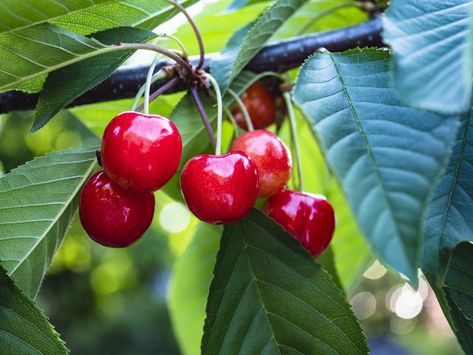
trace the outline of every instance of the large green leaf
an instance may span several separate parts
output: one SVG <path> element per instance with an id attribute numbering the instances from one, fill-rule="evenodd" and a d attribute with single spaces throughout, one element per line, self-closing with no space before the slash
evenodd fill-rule
<path id="1" fill-rule="evenodd" d="M 27 163 L 15 169 L 0 179 L 0 263 L 23 292 L 32 298 L 34 298 L 47 271 L 53 255 L 59 246 L 75 212 L 78 204 L 78 197 L 80 189 L 95 165 L 95 147 L 74 149 L 62 152 L 55 152 Z"/>
<path id="2" fill-rule="evenodd" d="M 203 329 L 205 318 L 205 308 L 209 289 L 212 278 L 212 271 L 215 264 L 216 257 L 220 242 L 221 228 L 212 225 L 201 223 L 197 228 L 196 232 L 187 248 L 174 264 L 168 298 L 168 305 L 174 331 L 179 343 L 182 352 L 186 355 L 200 354 L 200 344 L 203 333 Z"/>
<path id="3" fill-rule="evenodd" d="M 81 11 L 93 11 L 94 8 L 113 1 L 109 0 L 62 0 L 59 2 L 56 0 L 24 0 L 20 1 L 14 0 L 3 0 L 0 4 L 0 33 L 8 32 L 35 25 L 44 22 L 53 20 L 58 17 L 69 14 L 76 17 Z"/>
<path id="4" fill-rule="evenodd" d="M 51 354 L 68 354 L 69 352 L 57 333 L 44 315 L 31 300 L 24 296 L 21 292 L 7 276 L 4 269 L 0 265 L 0 345 L 1 353 L 5 355 L 13 355 L 20 354 L 24 355 Z"/>
<path id="5" fill-rule="evenodd" d="M 325 156 L 338 178 L 361 228 L 373 247 L 388 264 L 406 275 L 415 283 L 421 254 L 423 232 L 421 223 L 437 178 L 446 163 L 457 125 L 457 120 L 403 106 L 390 85 L 390 69 L 391 59 L 389 51 L 369 49 L 348 51 L 342 54 L 317 54 L 308 60 L 301 69 L 294 92 L 294 98 L 306 115 L 325 152 Z"/>
<path id="6" fill-rule="evenodd" d="M 166 0 L 149 1 L 141 0 L 127 0 L 129 1 L 107 3 L 90 11 L 83 11 L 62 16 L 49 23 L 44 23 L 6 33 L 0 34 L 0 91 L 15 89 L 31 92 L 38 92 L 41 88 L 48 73 L 92 57 L 119 49 L 105 46 L 101 43 L 78 34 L 88 34 L 111 28 L 128 26 L 152 29 L 173 16 L 176 12 Z M 183 2 L 187 5 L 195 0 Z"/>
<path id="7" fill-rule="evenodd" d="M 343 291 L 337 288 L 332 279 L 308 254 L 298 242 L 271 220 L 254 209 L 244 220 L 225 227 L 210 289 L 202 346 L 202 354 L 296 354 L 368 354 L 368 348 L 360 326 L 343 295 Z"/>
<path id="8" fill-rule="evenodd" d="M 473 121 L 472 112 L 462 117 L 461 126 L 457 133 L 455 145 L 449 165 L 436 190 L 430 205 L 426 221 L 424 245 L 423 271 L 431 277 L 437 280 L 442 280 L 451 251 L 459 242 L 467 240 L 473 240 L 473 183 L 471 177 L 473 173 Z"/>
<path id="9" fill-rule="evenodd" d="M 123 0 L 110 2 L 104 4 L 78 13 L 70 13 L 55 19 L 50 22 L 58 26 L 73 32 L 85 35 L 104 30 L 117 27 L 138 27 L 143 29 L 152 30 L 174 16 L 178 11 L 166 0 Z M 186 7 L 196 2 L 198 0 L 184 0 L 179 3 Z"/>
<path id="10" fill-rule="evenodd" d="M 23 82 L 43 78 L 50 72 L 99 54 L 98 52 L 106 52 L 106 46 L 95 40 L 69 32 L 50 24 L 43 24 L 25 29 L 18 33 L 13 32 L 0 36 L 0 59 L 0 91 L 16 88 Z M 32 92 L 38 89 L 38 85 L 34 85 L 29 88 Z"/>
<path id="11" fill-rule="evenodd" d="M 36 115 L 33 130 L 37 130 L 43 126 L 60 110 L 70 103 L 76 98 L 94 87 L 110 76 L 125 60 L 129 58 L 133 51 L 123 51 L 121 52 L 114 52 L 88 59 L 53 72 L 49 75 L 40 94 L 36 109 Z M 111 45 L 117 43 L 118 41 L 139 43 L 148 41 L 155 36 L 153 32 L 127 27 L 108 30 L 94 34 L 93 38 L 105 44 Z"/>
<path id="12" fill-rule="evenodd" d="M 473 74 L 472 55 L 466 52 L 471 48 L 469 44 L 470 39 L 469 24 L 473 2 L 468 0 L 428 1 L 405 0 L 394 0 L 390 6 L 384 17 L 384 39 L 393 49 L 395 60 L 395 81 L 397 90 L 403 101 L 412 106 L 447 114 L 453 114 L 467 111 L 470 105 L 471 91 L 471 82 Z"/>
<path id="13" fill-rule="evenodd" d="M 448 269 L 445 278 L 445 284 L 444 289 L 454 325 L 454 330 L 465 353 L 469 354 L 473 353 L 473 244 L 467 242 L 463 242 L 453 249 L 450 259 Z"/>
<path id="14" fill-rule="evenodd" d="M 283 24 L 289 18 L 303 5 L 306 3 L 306 0 L 277 0 L 274 4 L 265 11 L 255 22 L 244 38 L 233 38 L 233 44 L 228 47 L 229 53 L 222 52 L 220 61 L 217 59 L 213 64 L 213 74 L 224 92 L 230 84 L 257 53 L 262 47 Z M 239 51 L 235 51 L 235 45 L 239 43 Z"/>

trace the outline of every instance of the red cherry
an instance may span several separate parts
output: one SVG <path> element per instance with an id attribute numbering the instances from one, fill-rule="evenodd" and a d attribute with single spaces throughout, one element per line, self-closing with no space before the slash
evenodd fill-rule
<path id="1" fill-rule="evenodd" d="M 220 156 L 212 155 L 199 155 L 188 161 L 183 170 L 181 178 L 181 191 L 188 208 L 200 219 L 210 224 L 229 223 L 241 219 L 249 212 L 255 202 L 258 192 L 258 179 L 256 167 L 252 161 L 242 152 L 231 152 Z"/>
<path id="2" fill-rule="evenodd" d="M 256 82 L 249 87 L 248 87 L 241 97 L 243 103 L 247 110 L 255 129 L 265 128 L 272 124 L 275 120 L 276 115 L 275 100 L 273 96 L 267 88 L 263 84 Z M 240 128 L 247 129 L 246 121 L 238 105 L 232 112 L 233 115 Z"/>
<path id="3" fill-rule="evenodd" d="M 259 179 L 259 197 L 269 197 L 280 191 L 287 183 L 291 174 L 292 162 L 289 150 L 283 141 L 275 134 L 266 130 L 257 130 L 243 134 L 238 137 L 233 143 L 231 151 L 241 151 L 250 157 L 257 167 Z"/>
<path id="4" fill-rule="evenodd" d="M 160 188 L 173 177 L 179 166 L 182 154 L 182 141 L 176 126 L 166 118 L 156 115 L 147 115 L 136 112 L 124 112 L 115 117 L 108 125 L 104 132 L 101 150 L 101 158 L 105 172 L 116 182 L 125 188 L 137 191 L 154 191 Z"/>
<path id="5" fill-rule="evenodd" d="M 324 196 L 295 191 L 285 189 L 268 199 L 263 208 L 263 212 L 273 219 L 300 241 L 305 248 L 314 256 L 319 256 L 328 246 L 333 236 L 335 227 L 335 220 L 334 211 L 330 203 L 326 200 Z"/>
<path id="6" fill-rule="evenodd" d="M 93 240 L 103 245 L 113 247 L 126 247 L 141 237 L 148 228 L 151 223 L 154 213 L 154 195 L 149 192 L 136 192 L 124 189 L 114 182 L 102 171 L 100 171 L 89 178 L 81 193 L 79 210 L 81 223 L 84 229 Z"/>

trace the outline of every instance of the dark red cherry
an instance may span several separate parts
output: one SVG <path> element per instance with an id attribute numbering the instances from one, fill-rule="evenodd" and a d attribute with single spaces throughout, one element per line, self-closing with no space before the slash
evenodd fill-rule
<path id="1" fill-rule="evenodd" d="M 250 157 L 257 167 L 259 179 L 259 197 L 269 197 L 280 191 L 287 183 L 291 174 L 292 162 L 289 150 L 282 140 L 275 134 L 266 130 L 257 130 L 245 133 L 237 138 L 233 143 L 231 151 L 242 151 Z"/>
<path id="2" fill-rule="evenodd" d="M 208 223 L 215 224 L 234 222 L 244 217 L 251 209 L 257 197 L 258 191 L 258 180 L 256 166 L 243 152 L 231 152 L 223 155 L 199 155 L 188 161 L 183 170 L 181 178 L 181 192 L 188 207 L 196 217 Z"/>
<path id="3" fill-rule="evenodd" d="M 319 256 L 328 246 L 333 236 L 335 228 L 335 218 L 334 211 L 331 205 L 324 196 L 295 191 L 285 189 L 268 199 L 263 208 L 263 212 L 274 220 L 301 242 L 304 247 L 309 250 L 310 254 L 314 256 Z"/>
<path id="4" fill-rule="evenodd" d="M 242 94 L 241 99 L 248 112 L 254 127 L 256 129 L 266 128 L 274 122 L 276 117 L 275 99 L 267 87 L 258 82 L 255 82 Z M 247 129 L 246 121 L 238 105 L 232 112 L 232 113 L 236 121 L 241 128 Z"/>
<path id="5" fill-rule="evenodd" d="M 169 119 L 156 115 L 147 115 L 136 112 L 124 112 L 115 117 L 108 125 L 104 132 L 101 150 L 101 158 L 104 170 L 113 180 L 125 188 L 137 191 L 154 191 L 160 188 L 173 177 L 179 166 L 182 154 L 182 140 L 176 127 Z"/>
<path id="6" fill-rule="evenodd" d="M 114 182 L 102 171 L 100 171 L 89 178 L 84 187 L 81 194 L 79 210 L 81 223 L 84 229 L 91 238 L 102 245 L 113 247 L 126 247 L 140 238 L 149 227 L 153 218 L 155 204 L 154 195 L 149 192 L 136 192 L 124 189 Z"/>

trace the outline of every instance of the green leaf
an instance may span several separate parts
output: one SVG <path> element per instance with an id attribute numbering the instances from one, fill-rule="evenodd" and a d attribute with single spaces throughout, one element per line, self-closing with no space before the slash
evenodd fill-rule
<path id="1" fill-rule="evenodd" d="M 32 130 L 34 131 L 42 127 L 60 110 L 84 93 L 93 88 L 109 77 L 121 64 L 133 54 L 133 51 L 121 51 L 90 58 L 51 73 L 48 77 L 40 94 L 36 109 L 36 116 Z M 92 35 L 93 38 L 105 44 L 112 45 L 119 41 L 139 43 L 148 41 L 155 36 L 153 32 L 128 27 L 103 31 Z"/>
<path id="2" fill-rule="evenodd" d="M 307 0 L 277 0 L 274 4 L 265 11 L 255 22 L 251 29 L 247 34 L 241 43 L 239 51 L 236 54 L 234 46 L 230 44 L 228 48 L 229 53 L 223 52 L 221 55 L 223 59 L 218 61 L 223 69 L 217 71 L 218 64 L 214 62 L 214 69 L 213 74 L 221 87 L 222 91 L 226 91 L 230 84 L 270 38 L 285 22 L 289 18 L 303 5 L 305 4 Z M 232 41 L 236 41 L 235 36 Z"/>
<path id="3" fill-rule="evenodd" d="M 259 211 L 253 210 L 246 218 L 239 222 L 225 226 L 209 295 L 202 347 L 202 354 L 215 354 L 224 353 L 239 354 L 284 354 L 288 353 L 313 354 L 368 354 L 368 348 L 362 331 L 341 290 L 336 287 L 331 278 L 308 254 L 295 239 Z"/>
<path id="4" fill-rule="evenodd" d="M 42 77 L 50 72 L 99 54 L 106 51 L 106 46 L 95 40 L 75 34 L 49 24 L 42 24 L 37 26 L 24 29 L 21 33 L 14 32 L 0 36 L 0 48 L 4 48 L 0 53 L 0 91 L 17 88 L 19 84 Z M 32 88 L 31 90 L 40 88 Z"/>
<path id="5" fill-rule="evenodd" d="M 76 17 L 81 11 L 91 11 L 96 7 L 112 1 L 110 0 L 62 0 L 59 2 L 56 0 L 24 0 L 20 1 L 14 0 L 2 0 L 0 7 L 0 33 L 16 30 L 52 20 L 58 17 L 69 14 Z"/>
<path id="6" fill-rule="evenodd" d="M 301 69 L 294 92 L 294 99 L 306 115 L 325 152 L 325 156 L 340 182 L 360 227 L 376 252 L 390 265 L 410 278 L 412 282 L 416 282 L 422 244 L 423 233 L 421 220 L 425 213 L 438 177 L 445 165 L 458 123 L 455 119 L 413 109 L 402 105 L 390 85 L 390 53 L 385 50 L 350 50 L 342 54 L 317 54 L 308 60 Z"/>
<path id="7" fill-rule="evenodd" d="M 0 312 L 1 316 L 0 329 L 0 348 L 3 355 L 30 354 L 68 354 L 69 352 L 64 343 L 38 307 L 29 299 L 22 294 L 22 293 L 7 276 L 4 269 L 0 266 Z"/>
<path id="8" fill-rule="evenodd" d="M 454 325 L 454 330 L 460 343 L 465 353 L 470 354 L 473 352 L 473 244 L 466 242 L 462 242 L 452 252 L 448 268 L 445 279 L 445 284 L 444 289 Z"/>
<path id="9" fill-rule="evenodd" d="M 461 118 L 461 126 L 457 133 L 455 144 L 449 164 L 435 192 L 429 208 L 425 224 L 424 254 L 423 261 L 423 271 L 437 281 L 442 280 L 447 265 L 451 250 L 462 241 L 473 239 L 473 183 L 471 179 L 473 172 L 473 123 L 473 111 Z"/>
<path id="10" fill-rule="evenodd" d="M 183 144 L 183 153 L 180 167 L 177 173 L 163 189 L 166 193 L 174 199 L 181 200 L 181 195 L 179 185 L 180 172 L 187 161 L 198 154 L 211 151 L 211 146 L 209 137 L 200 117 L 196 106 L 190 94 L 186 94 L 175 108 L 170 118 L 174 122 L 178 129 L 182 138 Z M 250 85 L 261 76 L 248 72 L 242 72 L 232 84 L 231 89 L 240 95 Z M 215 99 L 211 98 L 205 95 L 200 95 L 210 121 L 215 131 L 217 113 Z M 225 95 L 223 99 L 223 104 L 230 108 L 234 101 L 232 95 Z"/>
<path id="11" fill-rule="evenodd" d="M 186 355 L 200 354 L 200 344 L 203 332 L 205 317 L 205 308 L 209 289 L 213 274 L 212 273 L 220 243 L 221 228 L 211 225 L 202 223 L 199 224 L 190 244 L 185 251 L 174 263 L 168 298 L 168 305 L 172 322 L 173 328 L 182 352 Z"/>
<path id="12" fill-rule="evenodd" d="M 95 147 L 74 149 L 62 152 L 55 152 L 27 163 L 15 169 L 0 179 L 0 263 L 6 270 L 19 288 L 30 297 L 34 298 L 47 271 L 53 255 L 59 246 L 77 208 L 80 189 L 95 165 Z"/>
<path id="13" fill-rule="evenodd" d="M 173 17 L 179 12 L 166 0 L 126 0 L 109 2 L 86 11 L 75 13 L 70 13 L 50 21 L 52 23 L 67 30 L 84 35 L 112 28 L 121 27 L 136 27 L 148 30 L 152 30 Z M 186 7 L 198 1 L 196 0 L 186 0 L 179 3 Z"/>
<path id="14" fill-rule="evenodd" d="M 429 1 L 403 0 L 397 0 L 392 2 L 384 18 L 384 40 L 393 49 L 395 61 L 395 83 L 399 94 L 404 102 L 415 107 L 446 114 L 453 114 L 465 112 L 469 109 L 471 94 L 471 82 L 473 75 L 472 53 L 468 53 L 471 41 L 469 28 L 470 18 L 473 2 L 469 0 Z"/>

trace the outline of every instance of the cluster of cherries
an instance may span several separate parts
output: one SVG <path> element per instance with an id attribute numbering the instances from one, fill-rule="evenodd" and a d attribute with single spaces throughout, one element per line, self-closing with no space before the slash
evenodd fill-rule
<path id="1" fill-rule="evenodd" d="M 254 83 L 241 97 L 256 130 L 242 134 L 236 138 L 227 154 L 219 155 L 202 154 L 190 159 L 183 168 L 181 179 L 181 192 L 188 207 L 200 220 L 213 224 L 231 223 L 240 220 L 250 211 L 258 197 L 268 198 L 263 207 L 263 211 L 299 240 L 312 255 L 318 256 L 325 250 L 332 238 L 335 227 L 334 209 L 323 196 L 290 190 L 285 187 L 291 175 L 292 165 L 291 156 L 288 148 L 277 135 L 264 129 L 273 123 L 276 112 L 274 97 L 262 83 Z M 166 118 L 155 115 L 145 115 L 135 112 L 125 112 L 115 117 L 107 127 L 104 133 L 100 155 L 103 171 L 98 172 L 89 179 L 82 192 L 80 203 L 80 216 L 83 227 L 92 239 L 103 245 L 115 247 L 125 247 L 141 237 L 151 223 L 154 213 L 154 191 L 159 189 L 174 176 L 179 166 L 182 154 L 182 141 L 176 126 Z M 241 109 L 237 108 L 232 112 L 240 128 L 247 128 Z"/>

